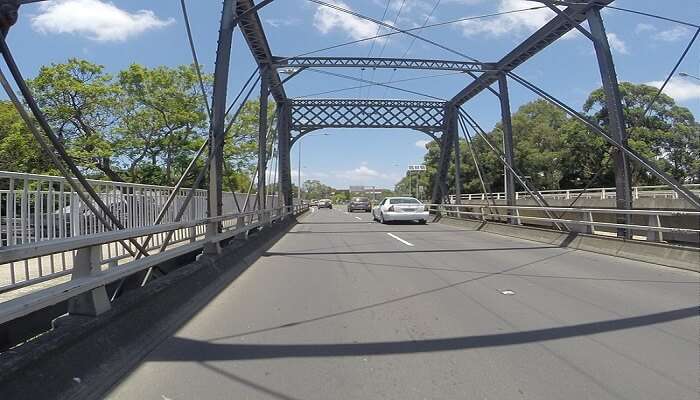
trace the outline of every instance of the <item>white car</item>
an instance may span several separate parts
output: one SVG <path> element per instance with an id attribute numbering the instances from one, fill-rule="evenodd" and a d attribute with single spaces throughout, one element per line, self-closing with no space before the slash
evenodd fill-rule
<path id="1" fill-rule="evenodd" d="M 417 221 L 422 224 L 426 224 L 429 217 L 429 213 L 426 209 L 425 205 L 415 198 L 409 197 L 386 197 L 377 206 L 373 208 L 372 213 L 374 220 L 383 223 L 391 221 Z"/>

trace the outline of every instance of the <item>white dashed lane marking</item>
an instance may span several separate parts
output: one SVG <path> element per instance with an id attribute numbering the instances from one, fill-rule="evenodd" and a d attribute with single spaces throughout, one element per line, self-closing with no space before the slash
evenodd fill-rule
<path id="1" fill-rule="evenodd" d="M 393 238 L 399 241 L 408 246 L 414 247 L 412 246 L 415 246 L 411 243 L 391 233 L 388 233 L 386 234 Z"/>

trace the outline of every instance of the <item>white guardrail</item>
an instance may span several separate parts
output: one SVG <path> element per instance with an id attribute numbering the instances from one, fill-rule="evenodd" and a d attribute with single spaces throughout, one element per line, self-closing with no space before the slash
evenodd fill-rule
<path id="1" fill-rule="evenodd" d="M 103 226 L 62 177 L 0 171 L 0 247 L 99 233 L 105 231 Z M 173 190 L 169 187 L 96 180 L 87 180 L 103 201 L 127 229 L 152 225 Z M 207 190 L 197 189 L 182 218 L 183 221 L 196 221 L 206 217 L 207 209 Z M 246 195 L 223 192 L 223 215 L 243 211 Z M 182 187 L 161 222 L 165 223 L 173 222 L 190 189 Z M 276 196 L 268 196 L 266 208 L 275 207 Z M 252 209 L 257 197 L 252 194 L 248 200 L 248 209 Z"/>
<path id="2" fill-rule="evenodd" d="M 694 228 L 700 225 L 700 212 L 668 210 L 625 210 L 598 208 L 540 207 L 534 206 L 465 205 L 427 204 L 428 210 L 435 213 L 461 218 L 465 217 L 482 221 L 496 221 L 520 224 L 529 222 L 534 225 L 538 223 L 557 224 L 563 225 L 571 231 L 592 234 L 603 234 L 597 228 L 627 229 L 633 232 L 645 232 L 645 240 L 659 242 L 663 241 L 663 234 L 689 234 L 697 238 L 700 234 L 700 229 Z M 648 224 L 627 224 L 614 222 L 600 221 L 606 216 L 615 218 L 620 215 L 628 215 L 638 220 L 645 220 Z M 682 221 L 694 227 L 690 228 L 677 226 L 662 226 L 662 218 L 680 217 Z"/>
<path id="3" fill-rule="evenodd" d="M 616 191 L 614 187 L 606 188 L 575 189 L 563 190 L 544 190 L 540 191 L 543 197 L 549 199 L 575 199 L 580 196 L 581 199 L 616 199 Z M 667 186 L 640 186 L 632 188 L 633 199 L 637 200 L 643 198 L 655 198 L 678 199 L 678 193 Z M 485 200 L 491 199 L 498 200 L 505 200 L 507 195 L 503 192 L 496 192 L 489 194 L 481 193 L 461 194 L 462 201 Z M 683 186 L 700 196 L 700 184 L 689 184 Z M 531 198 L 529 192 L 515 192 L 516 199 L 524 199 Z M 450 195 L 450 204 L 455 204 L 455 195 Z"/>
<path id="4" fill-rule="evenodd" d="M 7 276 L 0 283 L 0 293 L 5 292 L 9 294 L 20 288 L 52 280 L 38 289 L 0 303 L 0 324 L 9 321 L 46 307 L 98 289 L 104 290 L 104 286 L 141 271 L 188 253 L 204 249 L 207 244 L 219 242 L 243 235 L 254 229 L 305 211 L 308 207 L 301 205 L 225 215 L 220 217 L 168 223 L 145 227 L 137 227 L 121 230 L 8 246 L 0 248 L 0 271 Z M 149 235 L 154 235 L 148 248 L 149 255 L 139 258 L 133 256 L 124 250 L 120 242 L 135 240 L 142 244 Z M 206 224 L 218 221 L 222 226 L 222 232 L 214 236 L 205 236 Z M 174 234 L 173 240 L 164 251 L 159 252 L 160 245 L 167 235 Z M 19 265 L 20 271 L 15 270 Z"/>

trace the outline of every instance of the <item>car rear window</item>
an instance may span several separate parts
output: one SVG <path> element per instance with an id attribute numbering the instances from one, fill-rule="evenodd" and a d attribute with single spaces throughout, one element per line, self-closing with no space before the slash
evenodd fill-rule
<path id="1" fill-rule="evenodd" d="M 352 202 L 367 202 L 370 200 L 367 198 L 361 197 L 360 197 L 353 198 Z"/>
<path id="2" fill-rule="evenodd" d="M 420 203 L 417 199 L 411 198 L 396 198 L 392 199 L 389 199 L 389 203 L 392 204 L 420 204 Z"/>

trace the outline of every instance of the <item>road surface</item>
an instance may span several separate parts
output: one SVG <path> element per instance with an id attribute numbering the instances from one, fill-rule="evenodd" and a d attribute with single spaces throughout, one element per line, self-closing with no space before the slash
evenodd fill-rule
<path id="1" fill-rule="evenodd" d="M 383 225 L 372 222 L 368 213 L 349 214 L 338 209 L 317 211 L 307 217 L 174 335 L 157 346 L 134 371 L 113 388 L 110 399 L 656 399 L 697 399 L 700 367 L 698 302 L 700 296 L 698 274 L 642 263 L 442 225 Z"/>

